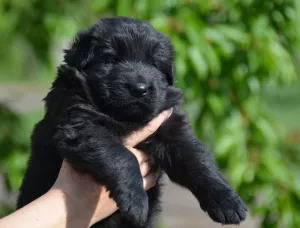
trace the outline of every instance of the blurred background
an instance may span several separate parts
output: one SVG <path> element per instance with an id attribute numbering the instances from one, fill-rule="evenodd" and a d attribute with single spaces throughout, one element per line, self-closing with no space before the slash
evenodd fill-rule
<path id="1" fill-rule="evenodd" d="M 252 216 L 241 227 L 270 227 L 291 228 L 300 227 L 300 88 L 299 77 L 300 25 L 300 1 L 292 0 L 139 0 L 0 0 L 0 217 L 10 213 L 14 207 L 15 197 L 23 175 L 30 148 L 30 136 L 33 126 L 43 115 L 43 105 L 42 101 L 55 77 L 57 66 L 62 62 L 62 51 L 78 30 L 95 23 L 98 17 L 125 16 L 132 17 L 148 21 L 158 30 L 169 35 L 175 48 L 176 86 L 184 90 L 185 98 L 185 109 L 189 116 L 193 127 L 198 137 L 207 144 L 212 151 L 221 170 L 249 207 Z M 158 223 L 160 227 L 187 228 L 222 227 L 213 223 L 199 208 L 198 204 L 191 194 L 171 184 L 167 180 L 163 200 L 164 211 Z"/>

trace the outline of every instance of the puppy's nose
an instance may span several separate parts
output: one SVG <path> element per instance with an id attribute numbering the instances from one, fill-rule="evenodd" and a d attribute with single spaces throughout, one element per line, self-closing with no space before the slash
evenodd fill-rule
<path id="1" fill-rule="evenodd" d="M 148 91 L 148 85 L 144 83 L 138 83 L 134 85 L 132 85 L 130 89 L 133 95 L 137 97 L 141 97 L 146 95 Z"/>

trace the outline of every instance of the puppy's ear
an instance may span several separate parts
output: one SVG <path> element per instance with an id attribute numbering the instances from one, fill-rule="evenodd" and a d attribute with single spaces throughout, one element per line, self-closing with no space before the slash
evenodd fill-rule
<path id="1" fill-rule="evenodd" d="M 77 70 L 77 69 L 66 64 L 64 64 L 58 67 L 58 78 L 59 76 L 61 83 L 63 80 L 64 84 L 64 88 L 70 91 L 72 90 L 76 92 L 74 93 L 81 94 L 83 98 L 84 97 L 95 107 L 97 107 L 92 97 L 90 89 L 88 85 L 86 77 L 82 71 Z"/>
<path id="2" fill-rule="evenodd" d="M 78 33 L 77 34 L 69 49 L 64 50 L 65 55 L 64 56 L 64 60 L 66 64 L 79 70 L 83 68 L 90 62 L 94 55 L 94 50 L 93 37 L 91 34 L 90 30 L 86 30 Z"/>

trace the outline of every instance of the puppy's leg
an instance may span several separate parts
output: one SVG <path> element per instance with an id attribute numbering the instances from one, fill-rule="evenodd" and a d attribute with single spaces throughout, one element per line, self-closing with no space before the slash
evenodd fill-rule
<path id="1" fill-rule="evenodd" d="M 164 161 L 163 167 L 171 180 L 189 189 L 195 196 L 198 200 L 202 209 L 207 212 L 214 221 L 224 224 L 238 224 L 245 219 L 247 210 L 239 196 L 233 191 L 218 170 L 213 160 L 211 155 L 201 142 L 192 134 L 187 124 L 187 120 L 183 114 L 179 115 L 175 113 L 172 120 L 170 122 L 165 124 L 160 137 L 164 137 L 163 142 L 167 143 L 167 155 Z M 177 129 L 177 131 L 170 131 L 170 129 Z"/>
<path id="2" fill-rule="evenodd" d="M 110 192 L 110 196 L 115 200 L 122 215 L 137 225 L 142 225 L 146 222 L 148 211 L 148 200 L 147 195 L 143 188 L 143 182 L 139 167 L 138 162 L 134 155 L 122 145 L 121 140 L 111 134 L 104 128 L 90 121 L 93 117 L 89 117 L 80 115 L 80 118 L 69 119 L 64 123 L 59 126 L 54 138 L 54 142 L 61 156 L 73 165 L 76 169 L 90 173 L 98 183 L 105 185 Z"/>

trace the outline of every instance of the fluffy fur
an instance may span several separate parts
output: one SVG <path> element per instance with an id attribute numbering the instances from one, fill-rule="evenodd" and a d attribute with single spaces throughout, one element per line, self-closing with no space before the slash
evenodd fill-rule
<path id="1" fill-rule="evenodd" d="M 174 87 L 173 60 L 173 51 L 168 37 L 156 31 L 147 23 L 127 18 L 100 19 L 97 24 L 78 34 L 71 46 L 65 53 L 65 63 L 59 67 L 57 77 L 50 92 L 45 99 L 46 105 L 46 116 L 36 125 L 32 137 L 32 152 L 22 185 L 18 202 L 18 208 L 22 207 L 45 193 L 56 180 L 63 158 L 68 160 L 76 169 L 90 173 L 98 183 L 107 186 L 120 211 L 93 226 L 100 228 L 118 228 L 153 227 L 153 219 L 159 208 L 160 184 L 145 193 L 143 189 L 142 178 L 137 160 L 134 155 L 122 145 L 122 138 L 135 130 L 142 128 L 149 121 L 163 110 L 174 107 L 173 115 L 159 129 L 156 133 L 137 146 L 150 155 L 154 169 L 161 168 L 172 181 L 190 190 L 198 200 L 202 209 L 215 221 L 224 224 L 239 224 L 246 216 L 246 209 L 240 198 L 229 186 L 219 172 L 210 154 L 202 143 L 193 135 L 185 114 L 180 111 L 182 92 Z"/>

